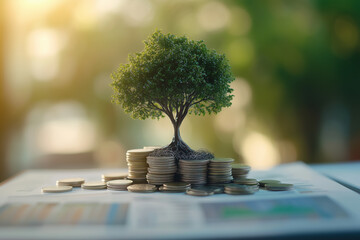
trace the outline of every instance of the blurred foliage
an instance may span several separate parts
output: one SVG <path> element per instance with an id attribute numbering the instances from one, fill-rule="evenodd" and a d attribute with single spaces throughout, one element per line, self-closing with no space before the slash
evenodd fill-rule
<path id="1" fill-rule="evenodd" d="M 9 71 L 6 82 L 13 85 L 8 101 L 11 106 L 11 131 L 21 131 L 28 115 L 37 104 L 44 102 L 51 103 L 72 100 L 82 103 L 88 111 L 90 118 L 96 122 L 102 139 L 118 139 L 126 148 L 152 144 L 140 137 L 146 135 L 145 123 L 132 120 L 110 103 L 111 93 L 109 74 L 115 70 L 119 63 L 126 63 L 127 54 L 140 51 L 143 47 L 142 40 L 156 29 L 188 36 L 192 39 L 202 40 L 210 47 L 226 54 L 235 76 L 245 79 L 251 88 L 251 102 L 241 110 L 246 116 L 246 123 L 233 133 L 217 132 L 214 128 L 215 117 L 192 117 L 188 119 L 192 128 L 183 135 L 186 142 L 188 138 L 199 147 L 209 148 L 217 155 L 239 158 L 242 152 L 233 145 L 234 139 L 246 137 L 247 129 L 254 129 L 269 137 L 275 145 L 281 142 L 290 142 L 296 148 L 296 158 L 308 162 L 329 161 L 322 145 L 330 135 L 323 134 L 325 125 L 338 112 L 330 109 L 340 109 L 345 138 L 345 153 L 336 160 L 360 159 L 360 103 L 358 93 L 360 85 L 359 76 L 360 51 L 359 37 L 360 15 L 360 2 L 355 0 L 349 1 L 297 0 L 293 1 L 279 0 L 257 1 L 250 0 L 232 1 L 111 1 L 112 5 L 106 7 L 104 1 L 54 1 L 57 5 L 42 11 L 43 6 L 27 7 L 21 0 L 13 1 L 2 1 L 9 10 L 5 22 L 8 39 L 5 43 L 12 46 L 5 57 L 16 60 L 11 69 L 22 69 Z M 29 33 L 40 28 L 54 29 L 61 33 L 66 44 L 58 53 L 58 73 L 48 81 L 38 81 L 30 73 L 31 57 L 26 55 L 26 40 Z M 19 84 L 12 83 L 16 76 L 23 81 Z M 229 125 L 233 124 L 232 118 L 227 120 Z M 22 29 L 14 32 L 20 25 Z M 288 161 L 285 156 L 280 160 Z"/>

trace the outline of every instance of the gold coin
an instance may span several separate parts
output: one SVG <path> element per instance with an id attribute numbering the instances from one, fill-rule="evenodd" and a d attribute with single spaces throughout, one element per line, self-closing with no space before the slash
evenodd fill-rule
<path id="1" fill-rule="evenodd" d="M 231 163 L 235 160 L 231 158 L 213 158 L 215 159 L 211 159 L 210 162 L 211 163 Z"/>
<path id="2" fill-rule="evenodd" d="M 265 184 L 265 188 L 268 190 L 273 191 L 285 191 L 289 190 L 293 188 L 293 184 L 279 183 L 267 183 L 269 184 Z"/>
<path id="3" fill-rule="evenodd" d="M 273 183 L 280 183 L 280 181 L 276 180 L 271 180 L 265 179 L 267 180 L 263 180 L 259 181 L 259 185 L 262 187 L 265 187 L 266 184 Z"/>
<path id="4" fill-rule="evenodd" d="M 128 191 L 132 192 L 145 193 L 154 192 L 158 189 L 157 188 L 155 185 L 149 184 L 133 184 L 135 185 L 131 185 L 127 187 Z"/>
<path id="5" fill-rule="evenodd" d="M 107 186 L 128 186 L 132 184 L 134 182 L 131 180 L 111 180 L 113 181 L 108 181 L 107 184 Z"/>
<path id="6" fill-rule="evenodd" d="M 56 184 L 59 186 L 66 186 L 79 187 L 86 181 L 82 178 L 68 178 L 66 179 L 62 179 L 57 181 Z"/>
<path id="7" fill-rule="evenodd" d="M 42 190 L 43 193 L 57 193 L 70 191 L 74 188 L 71 186 L 46 186 L 48 187 L 43 187 Z"/>

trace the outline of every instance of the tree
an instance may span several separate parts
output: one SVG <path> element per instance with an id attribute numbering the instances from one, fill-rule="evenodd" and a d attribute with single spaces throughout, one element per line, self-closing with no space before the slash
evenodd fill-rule
<path id="1" fill-rule="evenodd" d="M 234 78 L 227 60 L 225 56 L 207 48 L 203 41 L 189 40 L 186 36 L 178 37 L 172 34 L 164 34 L 160 31 L 155 31 L 145 42 L 145 47 L 143 51 L 129 56 L 129 63 L 120 65 L 118 69 L 112 74 L 114 94 L 113 98 L 116 103 L 120 104 L 126 113 L 131 113 L 133 118 L 143 120 L 148 118 L 157 119 L 161 117 L 168 116 L 174 126 L 174 136 L 172 142 L 164 149 L 171 150 L 177 157 L 191 155 L 194 151 L 182 141 L 180 134 L 180 127 L 187 114 L 203 115 L 220 112 L 222 108 L 231 106 L 231 101 L 233 97 L 230 85 Z"/>

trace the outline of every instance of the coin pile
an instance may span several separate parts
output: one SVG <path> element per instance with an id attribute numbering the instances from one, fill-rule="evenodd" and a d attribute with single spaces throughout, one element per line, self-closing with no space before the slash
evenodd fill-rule
<path id="1" fill-rule="evenodd" d="M 94 182 L 88 182 L 84 183 L 81 185 L 82 189 L 94 190 L 105 189 L 107 188 L 106 183 L 105 183 L 102 181 L 96 181 Z"/>
<path id="2" fill-rule="evenodd" d="M 62 179 L 57 181 L 56 184 L 58 186 L 68 186 L 77 187 L 81 187 L 81 185 L 86 181 L 82 178 L 68 178 L 66 179 Z"/>
<path id="3" fill-rule="evenodd" d="M 182 182 L 172 182 L 170 183 L 166 183 L 158 189 L 163 192 L 175 193 L 184 192 L 188 189 L 190 188 L 190 184 Z"/>
<path id="4" fill-rule="evenodd" d="M 233 195 L 248 195 L 253 194 L 259 190 L 259 189 L 258 185 L 247 185 L 231 184 L 227 184 L 224 191 L 226 194 Z"/>
<path id="5" fill-rule="evenodd" d="M 215 158 L 210 160 L 209 166 L 208 171 L 209 169 L 208 175 L 208 179 L 210 184 L 224 184 L 229 183 L 233 180 L 232 173 L 232 165 L 231 165 L 234 160 L 231 158 Z"/>
<path id="6" fill-rule="evenodd" d="M 128 174 L 126 173 L 108 173 L 106 174 L 102 174 L 102 181 L 107 182 L 112 180 L 125 179 L 126 179 Z"/>
<path id="7" fill-rule="evenodd" d="M 161 185 L 165 183 L 169 183 L 174 181 L 175 174 L 177 171 L 176 163 L 175 162 L 175 158 L 172 156 L 164 156 L 158 157 L 152 156 L 148 156 L 147 158 L 147 162 L 149 166 L 148 170 L 148 174 L 146 176 L 148 184 Z"/>
<path id="8" fill-rule="evenodd" d="M 250 172 L 251 168 L 250 166 L 243 164 L 237 163 L 232 165 L 232 175 L 234 179 L 234 180 L 239 179 L 246 178 L 248 173 Z"/>
<path id="9" fill-rule="evenodd" d="M 120 180 L 112 180 L 107 182 L 107 188 L 110 190 L 123 191 L 127 191 L 127 187 L 131 185 L 134 182 L 131 180 L 122 179 Z"/>
<path id="10" fill-rule="evenodd" d="M 145 183 L 146 181 L 146 177 L 147 173 L 148 165 L 146 161 L 146 157 L 152 152 L 155 150 L 149 149 L 131 149 L 133 150 L 128 150 L 126 154 L 126 158 L 128 166 L 128 174 L 127 178 L 131 180 L 135 183 Z"/>
<path id="11" fill-rule="evenodd" d="M 158 189 L 157 188 L 155 185 L 149 184 L 135 184 L 127 187 L 127 190 L 131 192 L 142 193 L 149 193 L 154 192 Z"/>
<path id="12" fill-rule="evenodd" d="M 182 183 L 183 182 L 198 185 L 206 184 L 207 180 L 207 171 L 209 160 L 179 160 L 179 171 Z"/>

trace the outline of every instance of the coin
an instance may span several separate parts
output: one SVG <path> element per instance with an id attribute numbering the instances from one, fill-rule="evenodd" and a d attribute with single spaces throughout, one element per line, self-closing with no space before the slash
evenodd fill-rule
<path id="1" fill-rule="evenodd" d="M 147 150 L 152 150 L 159 149 L 163 148 L 160 146 L 144 146 L 143 148 Z"/>
<path id="2" fill-rule="evenodd" d="M 95 182 L 87 182 L 82 184 L 81 187 L 84 189 L 92 190 L 105 189 L 107 188 L 106 183 L 105 183 L 102 181 L 97 181 Z"/>
<path id="3" fill-rule="evenodd" d="M 256 187 L 245 185 L 233 184 L 229 184 L 225 186 L 224 192 L 231 195 L 245 195 L 254 194 L 257 190 L 258 192 L 258 188 L 256 185 Z"/>
<path id="4" fill-rule="evenodd" d="M 42 192 L 45 193 L 57 193 L 70 191 L 74 188 L 71 186 L 49 186 L 45 187 L 42 187 Z"/>
<path id="5" fill-rule="evenodd" d="M 77 187 L 81 187 L 81 183 L 82 184 L 86 181 L 82 178 L 68 178 L 66 179 L 62 179 L 57 181 L 56 184 L 56 185 L 61 186 L 68 186 Z"/>
<path id="6" fill-rule="evenodd" d="M 131 185 L 127 187 L 128 191 L 133 192 L 142 193 L 146 193 L 155 192 L 157 189 L 158 188 L 154 185 L 150 184 L 133 184 L 135 185 Z"/>
<path id="7" fill-rule="evenodd" d="M 195 186 L 191 187 L 191 189 L 196 191 L 197 190 L 202 190 L 212 192 L 214 192 L 214 194 L 219 194 L 224 193 L 224 187 L 215 186 L 211 186 L 207 185 L 208 186 Z"/>
<path id="8" fill-rule="evenodd" d="M 172 193 L 179 193 L 184 192 L 187 190 L 185 189 L 179 189 L 179 190 L 168 188 L 164 186 L 160 186 L 159 189 L 159 191 L 163 192 Z"/>
<path id="9" fill-rule="evenodd" d="M 203 190 L 192 189 L 188 189 L 186 192 L 187 195 L 196 196 L 210 196 L 214 194 L 214 192 Z"/>
<path id="10" fill-rule="evenodd" d="M 234 160 L 235 159 L 229 158 L 214 158 L 210 160 L 210 163 L 232 163 Z"/>
<path id="11" fill-rule="evenodd" d="M 289 190 L 293 188 L 293 184 L 281 183 L 267 183 L 269 184 L 265 184 L 265 188 L 268 190 L 273 191 L 285 191 Z"/>
<path id="12" fill-rule="evenodd" d="M 115 180 L 109 181 L 107 182 L 107 186 L 109 190 L 119 190 L 126 191 L 128 186 L 130 186 L 133 182 L 132 180 L 128 180 L 122 179 L 124 180 Z"/>
<path id="13" fill-rule="evenodd" d="M 261 187 L 265 187 L 266 184 L 273 183 L 279 183 L 281 182 L 277 180 L 273 180 L 265 179 L 267 180 L 263 180 L 259 181 L 260 188 Z"/>
<path id="14" fill-rule="evenodd" d="M 102 180 L 106 182 L 112 180 L 122 179 L 126 179 L 127 177 L 127 173 L 105 173 L 107 174 L 102 174 Z"/>
<path id="15" fill-rule="evenodd" d="M 258 181 L 255 179 L 245 178 L 243 179 L 238 179 L 234 180 L 234 183 L 238 184 L 249 185 L 258 185 Z"/>
<path id="16" fill-rule="evenodd" d="M 128 174 L 127 178 L 132 180 L 141 181 L 146 181 L 146 175 L 148 171 L 148 165 L 146 161 L 146 157 L 152 152 L 155 150 L 151 149 L 132 149 L 127 151 L 126 155 L 126 159 L 128 166 Z"/>

